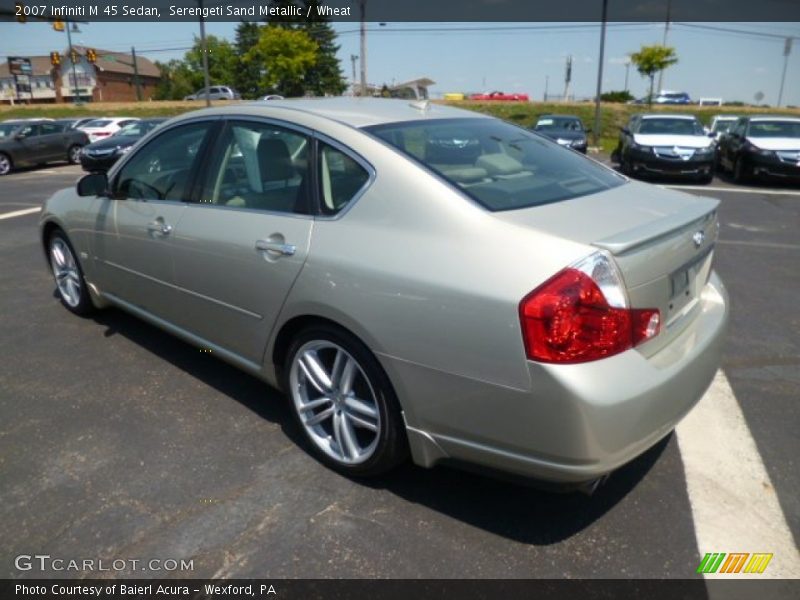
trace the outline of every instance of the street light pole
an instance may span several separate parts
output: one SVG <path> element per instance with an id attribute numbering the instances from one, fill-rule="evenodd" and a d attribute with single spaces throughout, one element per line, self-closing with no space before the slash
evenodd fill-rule
<path id="1" fill-rule="evenodd" d="M 609 0 L 603 0 L 602 11 L 602 19 L 598 71 L 595 104 L 594 124 L 592 133 L 594 146 L 598 146 L 600 125 L 601 107 L 600 105 L 601 99 L 604 56 L 604 51 L 606 32 L 607 6 Z"/>
<path id="2" fill-rule="evenodd" d="M 787 37 L 785 42 L 784 53 L 784 62 L 781 81 L 779 94 L 778 96 L 777 107 L 781 106 L 788 61 L 789 56 L 791 52 L 793 38 Z"/>
<path id="3" fill-rule="evenodd" d="M 628 59 L 625 63 L 625 82 L 624 89 L 627 93 L 628 89 L 629 75 L 629 71 L 631 63 Z"/>
<path id="4" fill-rule="evenodd" d="M 70 57 L 71 68 L 73 77 L 73 84 L 72 88 L 73 92 L 73 101 L 76 105 L 80 103 L 80 99 L 78 93 L 77 81 L 76 66 L 73 57 L 73 49 L 71 40 L 70 23 L 66 21 L 65 26 L 68 39 L 68 53 Z"/>
<path id="5" fill-rule="evenodd" d="M 668 31 L 669 31 L 671 14 L 671 0 L 668 0 L 667 7 L 667 12 L 664 32 L 663 37 L 662 46 L 666 46 Z M 656 92 L 658 95 L 662 91 L 663 79 L 664 68 L 659 73 L 658 85 Z"/>

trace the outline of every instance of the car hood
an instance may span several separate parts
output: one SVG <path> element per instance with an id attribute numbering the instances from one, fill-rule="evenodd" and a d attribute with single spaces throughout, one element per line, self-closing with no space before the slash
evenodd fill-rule
<path id="1" fill-rule="evenodd" d="M 586 133 L 572 130 L 534 130 L 534 131 L 551 139 L 565 139 L 567 140 L 586 139 Z"/>
<path id="2" fill-rule="evenodd" d="M 712 139 L 707 136 L 699 135 L 681 135 L 659 134 L 637 134 L 633 136 L 636 143 L 640 145 L 651 146 L 675 146 L 695 148 L 703 148 L 707 147 L 712 143 Z"/>
<path id="3" fill-rule="evenodd" d="M 140 136 L 112 136 L 91 144 L 86 148 L 93 149 L 107 149 L 119 147 L 126 147 L 135 144 L 140 138 Z"/>
<path id="4" fill-rule="evenodd" d="M 777 137 L 773 138 L 755 137 L 748 137 L 747 141 L 758 148 L 769 150 L 795 150 L 800 149 L 800 138 L 785 138 Z"/>

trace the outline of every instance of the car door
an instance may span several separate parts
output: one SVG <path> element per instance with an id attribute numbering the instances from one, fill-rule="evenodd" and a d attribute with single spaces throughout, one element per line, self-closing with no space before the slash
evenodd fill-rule
<path id="1" fill-rule="evenodd" d="M 17 140 L 15 151 L 15 162 L 17 165 L 26 164 L 35 164 L 41 161 L 41 157 L 47 154 L 40 136 L 40 127 L 39 123 L 31 123 L 25 125 L 16 133 L 15 137 Z"/>
<path id="2" fill-rule="evenodd" d="M 40 132 L 40 141 L 42 145 L 43 153 L 41 157 L 49 161 L 56 160 L 65 160 L 67 157 L 67 148 L 65 144 L 65 136 L 61 128 L 58 124 L 50 122 L 43 122 L 39 124 Z"/>
<path id="3" fill-rule="evenodd" d="M 174 239 L 175 278 L 180 294 L 180 323 L 183 328 L 257 366 L 261 364 L 263 352 L 270 332 L 284 301 L 307 257 L 313 222 L 311 211 L 313 172 L 308 168 L 312 142 L 308 132 L 263 120 L 229 120 L 210 155 L 204 183 L 183 216 Z"/>
<path id="4" fill-rule="evenodd" d="M 174 232 L 186 208 L 185 200 L 189 197 L 201 156 L 213 135 L 214 126 L 220 122 L 217 118 L 180 124 L 166 130 L 132 155 L 111 175 L 111 197 L 101 199 L 97 213 L 92 247 L 96 276 L 101 289 L 119 299 L 168 321 L 175 321 L 177 306 L 172 255 Z"/>

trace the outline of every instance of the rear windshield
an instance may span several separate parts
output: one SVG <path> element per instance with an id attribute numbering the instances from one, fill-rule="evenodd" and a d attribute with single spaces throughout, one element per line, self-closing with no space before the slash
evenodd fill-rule
<path id="1" fill-rule="evenodd" d="M 642 120 L 637 133 L 646 134 L 690 135 L 704 135 L 704 131 L 702 126 L 698 121 L 691 119 L 667 118 L 648 118 Z"/>
<path id="2" fill-rule="evenodd" d="M 800 138 L 800 121 L 763 121 L 751 121 L 748 133 L 749 137 L 781 137 Z"/>
<path id="3" fill-rule="evenodd" d="M 534 129 L 538 131 L 557 130 L 583 131 L 582 125 L 580 120 L 574 118 L 556 117 L 542 117 L 537 122 Z"/>
<path id="4" fill-rule="evenodd" d="M 423 164 L 459 188 L 490 210 L 499 211 L 531 207 L 600 192 L 623 184 L 626 180 L 614 172 L 575 152 L 539 135 L 496 119 L 464 118 L 403 122 L 364 128 Z"/>
<path id="5" fill-rule="evenodd" d="M 105 119 L 97 119 L 88 122 L 81 127 L 90 128 L 100 128 L 108 126 L 113 121 Z"/>

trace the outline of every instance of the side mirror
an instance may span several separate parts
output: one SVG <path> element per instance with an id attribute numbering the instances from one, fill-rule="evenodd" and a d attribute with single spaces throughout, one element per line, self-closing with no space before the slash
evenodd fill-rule
<path id="1" fill-rule="evenodd" d="M 82 177 L 77 184 L 77 191 L 78 195 L 83 197 L 88 196 L 99 196 L 108 194 L 108 179 L 106 173 L 102 172 L 93 172 Z"/>
<path id="2" fill-rule="evenodd" d="M 14 135 L 14 139 L 18 141 L 20 141 L 26 138 L 26 135 L 22 133 L 18 133 Z"/>
<path id="3" fill-rule="evenodd" d="M 623 133 L 627 135 L 630 135 L 630 130 L 626 127 L 621 127 L 620 129 L 622 132 Z"/>

